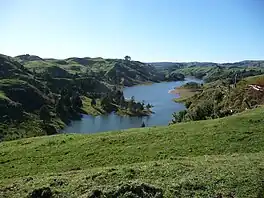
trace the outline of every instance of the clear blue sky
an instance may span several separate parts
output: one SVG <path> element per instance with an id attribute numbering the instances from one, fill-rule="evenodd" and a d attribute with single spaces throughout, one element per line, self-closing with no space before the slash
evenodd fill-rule
<path id="1" fill-rule="evenodd" d="M 92 57 L 121 58 L 129 54 L 133 60 L 148 61 L 204 61 L 229 62 L 252 59 L 264 59 L 264 0 L 0 0 L 0 53 L 12 56 L 29 53 L 43 57 L 65 58 L 74 56 L 83 57 L 87 56 Z"/>

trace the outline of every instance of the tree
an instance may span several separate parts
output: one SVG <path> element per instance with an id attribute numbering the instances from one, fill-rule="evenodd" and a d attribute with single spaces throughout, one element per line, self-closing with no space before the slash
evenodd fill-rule
<path id="1" fill-rule="evenodd" d="M 224 98 L 224 94 L 219 90 L 217 90 L 213 93 L 213 97 L 216 102 L 216 103 L 220 103 L 223 99 Z"/>
<path id="2" fill-rule="evenodd" d="M 187 111 L 185 110 L 181 111 L 180 111 L 176 113 L 173 113 L 173 118 L 172 123 L 176 123 L 181 122 L 184 120 L 185 116 L 187 113 Z"/>
<path id="3" fill-rule="evenodd" d="M 129 100 L 128 103 L 128 108 L 130 111 L 134 111 L 134 104 L 132 100 Z"/>
<path id="4" fill-rule="evenodd" d="M 109 112 L 113 111 L 113 107 L 112 102 L 109 96 L 106 96 L 102 98 L 101 103 L 102 108 L 106 111 Z"/>
<path id="5" fill-rule="evenodd" d="M 195 108 L 188 110 L 188 117 L 192 120 L 205 120 L 211 117 L 211 118 L 216 116 L 218 113 L 217 106 L 214 105 L 214 101 L 210 100 L 206 101 L 204 101 L 200 103 Z"/>
<path id="6" fill-rule="evenodd" d="M 89 68 L 86 68 L 85 74 L 87 75 L 85 76 L 89 76 L 90 72 L 91 73 Z M 92 76 L 92 75 L 91 74 L 91 76 Z"/>
<path id="7" fill-rule="evenodd" d="M 83 105 L 82 100 L 80 96 L 74 96 L 76 97 L 72 97 L 72 106 L 74 109 L 78 109 L 82 107 L 83 107 Z"/>
<path id="8" fill-rule="evenodd" d="M 66 107 L 70 107 L 72 105 L 71 96 L 68 94 L 64 96 L 63 95 L 62 99 Z"/>
<path id="9" fill-rule="evenodd" d="M 192 102 L 190 101 L 186 101 L 185 104 L 185 106 L 187 109 L 191 106 Z"/>
<path id="10" fill-rule="evenodd" d="M 126 102 L 124 96 L 122 95 L 119 100 L 119 103 L 121 107 L 125 107 L 126 106 Z"/>
<path id="11" fill-rule="evenodd" d="M 56 104 L 56 111 L 57 115 L 62 115 L 64 112 L 64 104 L 62 98 L 59 98 Z"/>
<path id="12" fill-rule="evenodd" d="M 49 110 L 47 106 L 45 105 L 40 108 L 39 116 L 40 114 L 40 119 L 43 120 L 44 123 L 49 122 L 51 119 L 51 115 Z"/>
<path id="13" fill-rule="evenodd" d="M 117 104 L 121 104 L 121 100 L 123 100 L 124 96 L 122 91 L 118 90 L 114 93 L 113 99 L 114 97 L 114 99 Z"/>
<path id="14" fill-rule="evenodd" d="M 33 68 L 33 72 L 34 76 L 33 76 L 34 78 L 37 73 L 35 68 Z"/>
<path id="15" fill-rule="evenodd" d="M 125 61 L 131 61 L 131 57 L 127 55 L 124 57 Z"/>
<path id="16" fill-rule="evenodd" d="M 51 81 L 52 81 L 53 78 L 52 77 L 50 73 L 46 72 L 43 74 L 43 79 L 48 82 Z"/>
<path id="17" fill-rule="evenodd" d="M 149 110 L 151 107 L 152 106 L 148 103 L 146 106 L 147 109 Z"/>
<path id="18" fill-rule="evenodd" d="M 142 111 L 144 110 L 144 105 L 142 103 L 138 102 L 136 104 L 136 109 Z"/>
<path id="19" fill-rule="evenodd" d="M 234 85 L 236 88 L 237 80 L 237 76 L 238 74 L 236 72 L 234 79 Z"/>
<path id="20" fill-rule="evenodd" d="M 96 106 L 96 102 L 95 98 L 92 98 L 91 103 L 92 106 Z"/>

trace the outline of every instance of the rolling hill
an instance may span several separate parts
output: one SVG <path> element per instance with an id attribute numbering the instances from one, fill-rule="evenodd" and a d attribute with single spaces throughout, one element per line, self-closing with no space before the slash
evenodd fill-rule
<path id="1" fill-rule="evenodd" d="M 163 127 L 158 127 L 139 129 L 133 129 L 117 132 L 109 132 L 90 135 L 61 135 L 31 138 L 0 143 L 0 197 L 36 197 L 36 195 L 50 197 L 180 197 L 264 197 L 263 181 L 264 167 L 264 146 L 263 107 L 261 107 L 228 117 L 219 119 L 184 123 Z"/>
<path id="2" fill-rule="evenodd" d="M 129 106 L 127 101 L 124 99 L 122 90 L 120 91 L 123 86 L 130 86 L 147 82 L 158 82 L 164 79 L 164 75 L 157 72 L 152 66 L 136 61 L 113 59 L 91 58 L 80 58 L 74 57 L 63 60 L 51 59 L 43 59 L 37 56 L 25 55 L 18 56 L 14 58 L 0 54 L 0 141 L 7 140 L 11 140 L 19 138 L 53 134 L 57 133 L 67 124 L 73 120 L 81 118 L 81 113 L 96 115 L 113 112 L 117 112 L 133 116 L 145 114 L 144 107 L 134 102 L 135 106 L 130 106 L 132 110 L 126 110 Z M 92 99 L 96 99 L 98 105 L 92 106 L 91 103 Z M 138 109 L 143 108 L 142 112 Z"/>
<path id="3" fill-rule="evenodd" d="M 223 63 L 205 62 L 151 62 L 147 63 L 150 64 L 155 67 L 160 68 L 180 67 L 198 67 L 196 66 L 203 67 L 215 66 L 236 67 L 264 67 L 264 61 L 262 60 L 245 60 L 243 61 L 231 63 Z"/>
<path id="4" fill-rule="evenodd" d="M 72 105 L 73 97 L 69 98 L 70 103 L 64 104 L 61 108 L 62 113 L 59 115 L 56 108 L 61 98 L 60 93 L 66 89 L 70 91 L 73 90 L 78 94 L 86 95 L 87 92 L 111 92 L 111 87 L 107 82 L 102 82 L 95 78 L 75 76 L 56 66 L 52 66 L 47 68 L 48 75 L 44 74 L 36 74 L 36 72 L 30 70 L 20 63 L 14 58 L 0 54 L 0 137 L 0 141 L 21 138 L 58 133 L 70 120 L 79 118 L 80 116 L 78 111 L 83 111 L 80 109 L 71 107 Z M 43 123 L 40 112 L 42 107 L 46 107 L 49 110 L 48 115 L 50 123 Z M 31 61 L 40 60 L 37 56 L 27 57 L 22 56 L 26 61 L 30 60 Z M 86 104 L 85 109 L 91 109 L 93 114 L 96 112 Z M 87 101 L 91 98 L 84 97 Z"/>
<path id="5" fill-rule="evenodd" d="M 14 58 L 22 64 L 27 68 L 33 72 L 39 73 L 42 72 L 47 72 L 53 74 L 52 76 L 57 77 L 67 77 L 70 75 L 76 75 L 88 77 L 95 77 L 101 81 L 105 81 L 111 84 L 121 83 L 119 82 L 124 78 L 124 86 L 130 86 L 146 82 L 159 82 L 164 80 L 164 75 L 156 70 L 156 68 L 148 64 L 143 63 L 138 61 L 128 61 L 120 59 L 113 59 L 93 58 L 85 57 L 83 58 L 73 57 L 62 60 L 56 59 L 43 59 L 37 56 L 33 55 L 21 55 Z M 52 67 L 54 71 L 57 67 L 58 72 L 50 72 Z"/>
<path id="6" fill-rule="evenodd" d="M 252 75 L 261 74 L 263 70 L 261 64 L 254 62 L 247 62 L 242 66 L 236 63 L 232 66 L 226 65 L 209 65 L 212 63 L 201 63 L 195 66 L 186 66 L 179 64 L 169 69 L 159 70 L 150 65 L 139 62 L 115 59 L 89 58 L 80 58 L 74 57 L 63 60 L 51 59 L 44 59 L 37 56 L 23 55 L 14 58 L 0 55 L 0 111 L 1 115 L 0 140 L 24 139 L 0 142 L 0 197 L 58 198 L 79 197 L 87 198 L 120 197 L 154 197 L 158 198 L 169 197 L 264 197 L 263 177 L 264 173 L 264 136 L 263 113 L 264 107 L 258 107 L 263 100 L 262 94 L 251 97 L 251 90 L 247 89 L 249 85 L 263 85 L 263 76 L 250 77 L 240 81 L 235 88 L 227 89 L 231 84 L 224 82 L 219 83 L 219 78 L 226 80 L 234 80 L 227 77 L 231 74 L 239 74 L 241 78 Z M 207 74 L 201 76 L 212 80 L 212 84 L 204 84 L 204 90 L 196 101 L 207 101 L 217 91 L 221 92 L 232 90 L 228 95 L 229 107 L 234 100 L 245 111 L 228 117 L 199 121 L 194 121 L 176 124 L 165 127 L 159 127 L 132 129 L 116 132 L 109 132 L 90 135 L 64 134 L 55 135 L 56 129 L 64 126 L 79 111 L 75 107 L 76 92 L 83 94 L 77 101 L 82 100 L 84 104 L 81 111 L 90 111 L 94 114 L 98 113 L 91 105 L 91 98 L 84 94 L 90 91 L 112 92 L 111 85 L 117 84 L 122 80 L 126 86 L 152 81 L 157 82 L 166 79 L 166 75 L 179 78 L 182 73 L 187 74 Z M 49 111 L 48 120 L 41 118 L 40 108 Z M 244 99 L 251 101 L 250 105 L 253 109 L 245 110 Z M 218 96 L 223 100 L 222 94 Z M 51 136 L 41 136 L 47 134 Z"/>

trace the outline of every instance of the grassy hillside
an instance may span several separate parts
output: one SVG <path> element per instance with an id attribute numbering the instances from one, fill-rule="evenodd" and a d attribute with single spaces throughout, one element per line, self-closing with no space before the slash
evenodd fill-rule
<path id="1" fill-rule="evenodd" d="M 162 80 L 164 76 L 157 71 L 154 67 L 144 63 L 136 61 L 128 61 L 120 59 L 113 59 L 93 58 L 85 57 L 83 58 L 73 57 L 62 60 L 56 59 L 43 59 L 39 57 L 32 55 L 22 55 L 14 58 L 18 61 L 33 72 L 40 73 L 46 72 L 50 74 L 54 77 L 67 77 L 70 75 L 78 75 L 84 77 L 95 77 L 99 80 L 107 82 L 111 84 L 119 83 L 123 79 L 124 86 L 130 86 L 151 81 L 158 82 Z"/>
<path id="2" fill-rule="evenodd" d="M 263 185 L 264 165 L 263 155 L 264 151 L 264 142 L 263 107 L 220 119 L 183 123 L 170 126 L 139 129 L 132 129 L 120 132 L 110 132 L 91 135 L 61 135 L 32 138 L 0 143 L 0 196 L 5 197 L 30 197 L 39 192 L 48 194 L 52 193 L 54 197 L 104 197 L 98 195 L 103 194 L 107 197 L 128 197 L 132 194 L 141 196 L 147 192 L 154 196 L 161 197 L 161 190 L 164 197 L 263 197 L 264 189 Z"/>
<path id="3" fill-rule="evenodd" d="M 259 75 L 264 73 L 264 61 L 240 61 L 242 62 L 228 63 L 222 63 L 198 62 L 194 62 L 172 63 L 150 63 L 154 66 L 160 71 L 166 73 L 174 73 L 172 72 L 183 74 L 186 76 L 193 76 L 202 79 L 206 82 L 212 82 L 218 80 L 227 80 L 233 83 L 236 73 L 237 75 L 237 80 L 250 76 Z"/>
<path id="4" fill-rule="evenodd" d="M 200 88 L 198 92 L 192 92 L 191 93 L 192 89 L 185 89 L 179 88 L 174 91 L 179 92 L 181 96 L 180 98 L 175 100 L 177 102 L 184 102 L 188 110 L 186 110 L 172 114 L 174 118 L 172 122 L 178 122 L 194 120 L 199 120 L 212 119 L 216 118 L 223 117 L 243 111 L 247 109 L 252 109 L 264 104 L 264 75 L 258 75 L 241 79 L 238 83 L 232 84 L 224 79 L 205 84 Z M 185 97 L 189 95 L 191 97 Z"/>
<path id="5" fill-rule="evenodd" d="M 134 100 L 125 100 L 122 90 L 122 85 L 131 85 L 141 83 L 147 81 L 158 80 L 155 71 L 148 65 L 135 61 L 95 58 L 97 59 L 81 58 L 71 58 L 64 60 L 46 59 L 42 59 L 36 56 L 23 55 L 14 58 L 0 54 L 0 122 L 0 141 L 34 136 L 56 134 L 67 124 L 76 119 L 80 119 L 83 113 L 93 115 L 97 115 L 105 113 L 117 112 L 123 115 L 137 116 L 142 115 L 148 115 L 150 111 L 145 111 L 146 105 Z M 70 71 L 75 63 L 74 69 L 79 64 L 89 70 L 90 64 L 94 64 L 97 70 L 90 73 L 82 70 L 74 74 Z M 41 65 L 42 62 L 48 63 L 50 65 Z M 119 82 L 122 78 L 123 83 Z M 31 67 L 27 64 L 33 64 Z"/>
<path id="6" fill-rule="evenodd" d="M 100 115 L 106 113 L 104 109 L 103 109 L 101 105 L 101 101 L 99 100 L 96 101 L 96 105 L 94 106 L 91 105 L 91 101 L 93 100 L 87 97 L 84 96 L 82 97 L 83 105 L 82 109 L 84 114 L 89 114 L 95 116 Z"/>

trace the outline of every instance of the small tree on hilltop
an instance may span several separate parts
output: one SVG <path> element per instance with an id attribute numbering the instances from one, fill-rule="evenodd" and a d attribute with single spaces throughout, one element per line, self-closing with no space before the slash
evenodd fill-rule
<path id="1" fill-rule="evenodd" d="M 127 55 L 127 56 L 124 57 L 125 61 L 131 61 L 131 57 Z"/>

